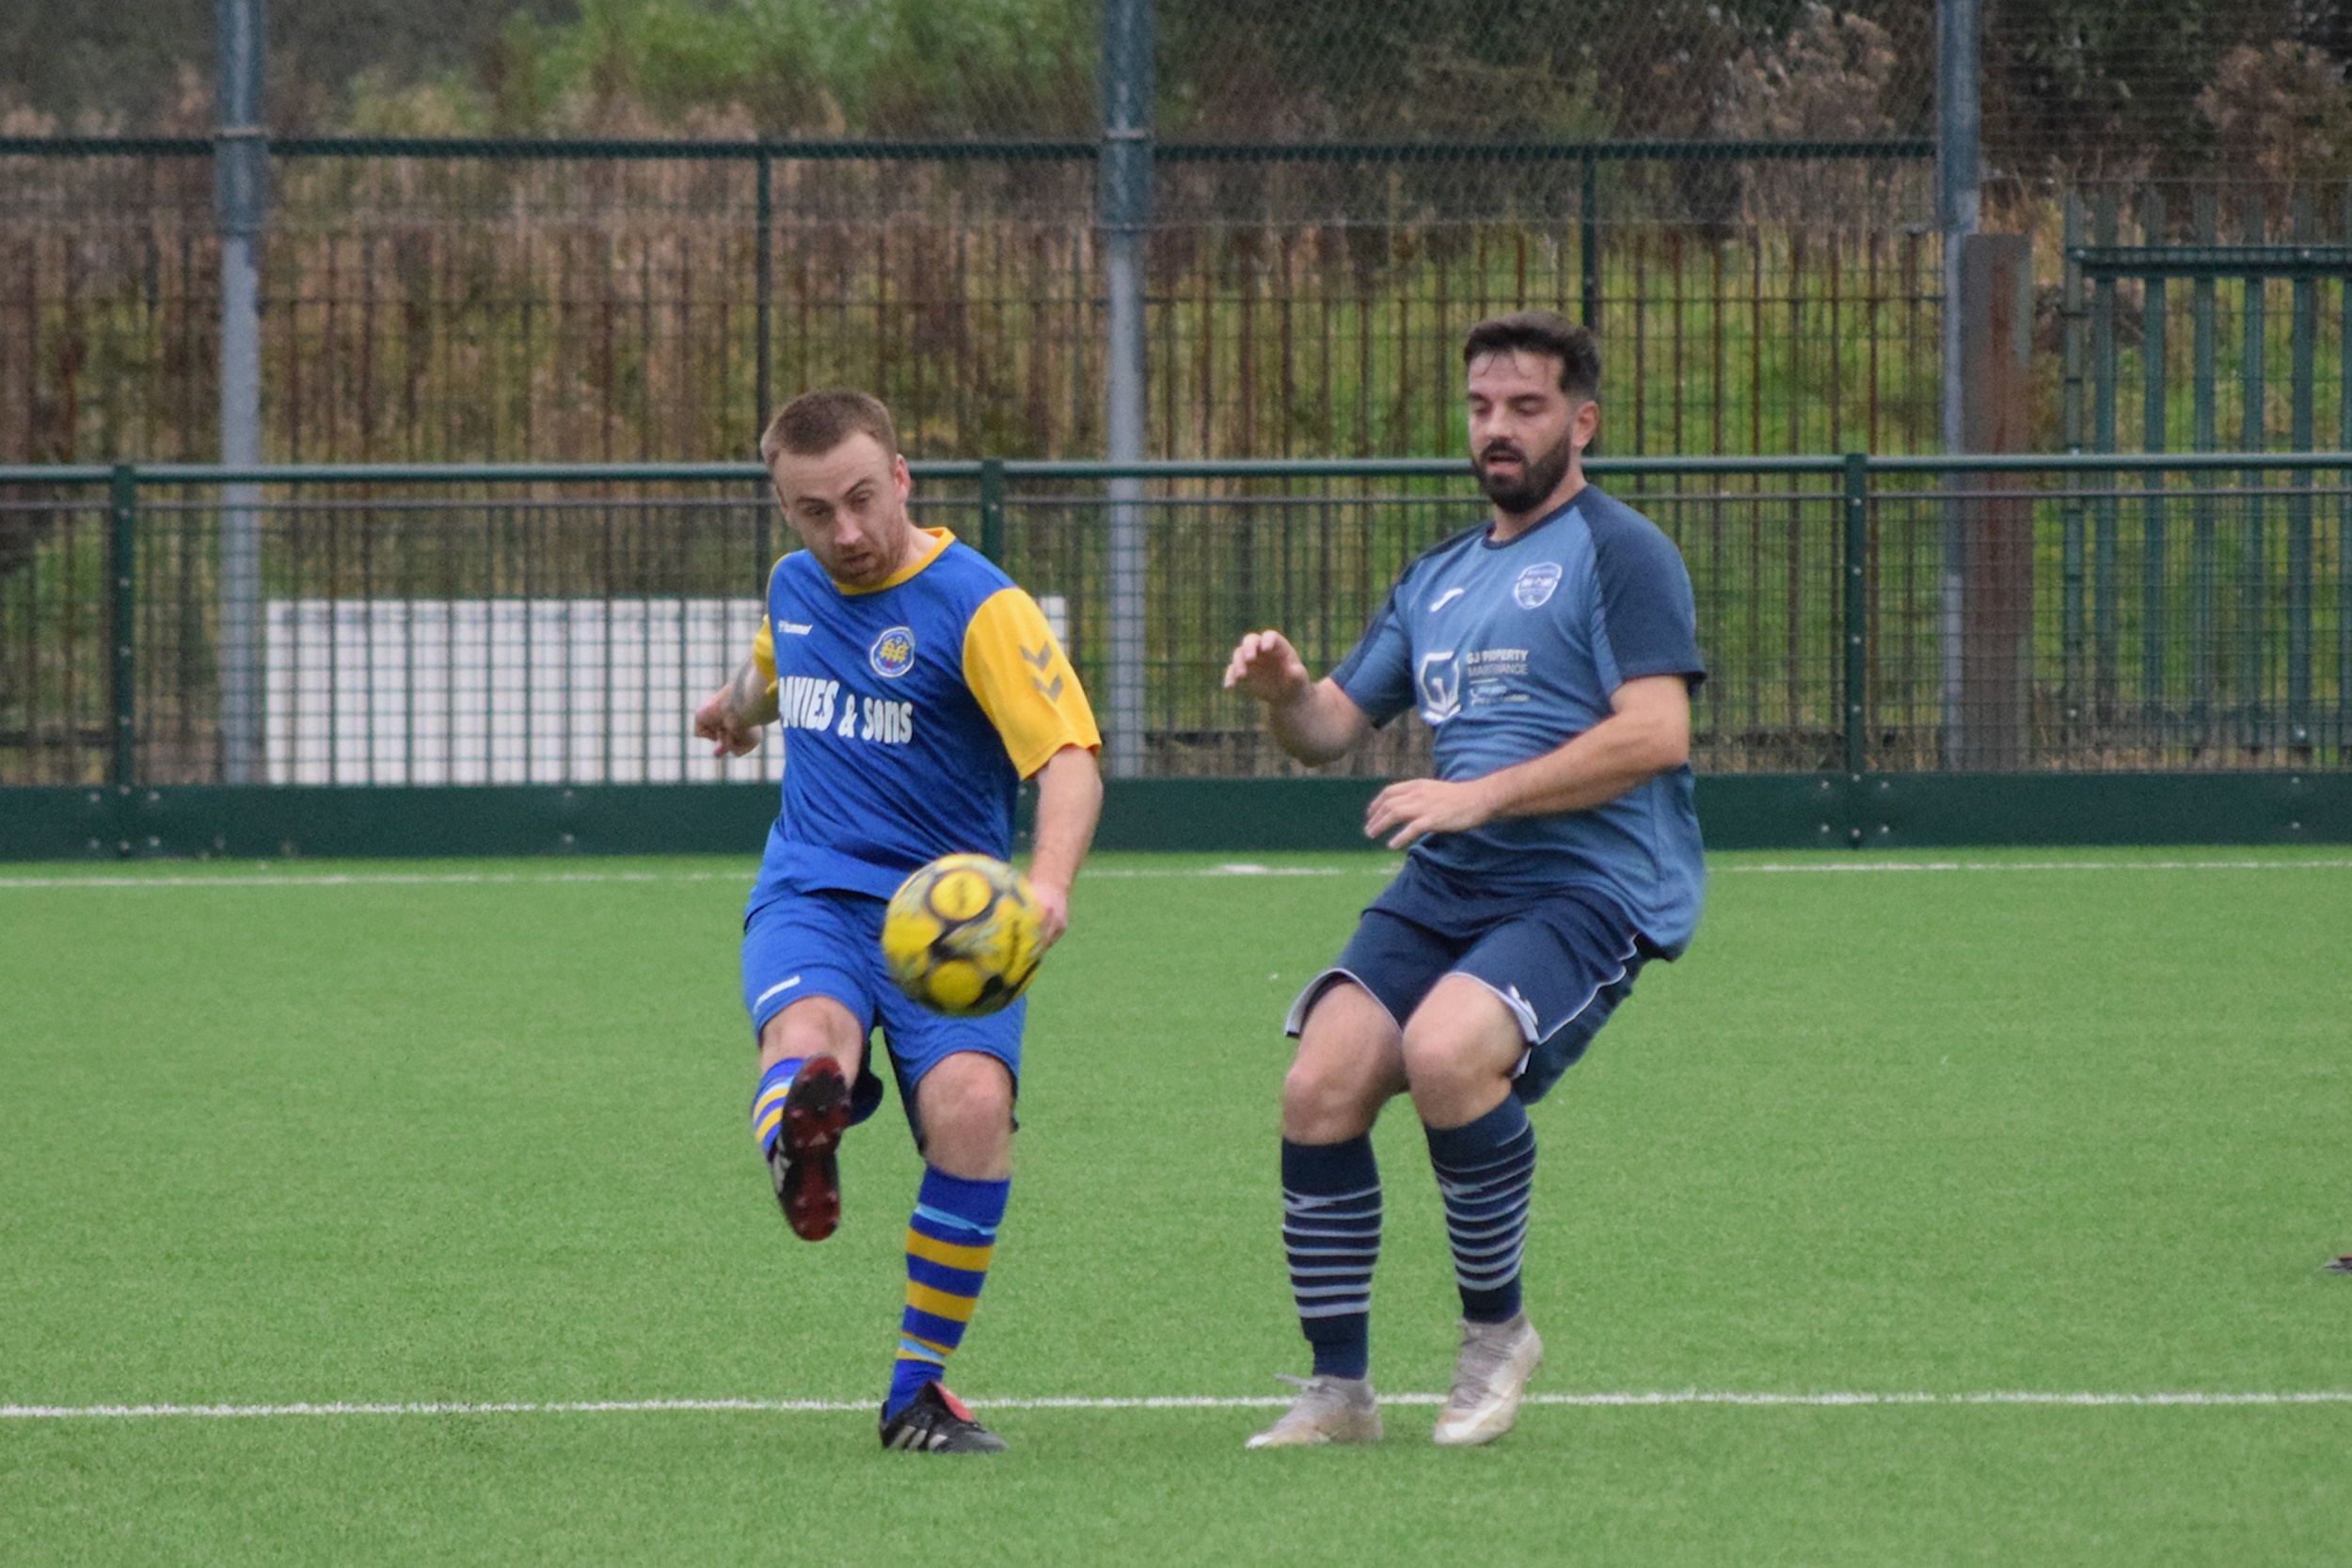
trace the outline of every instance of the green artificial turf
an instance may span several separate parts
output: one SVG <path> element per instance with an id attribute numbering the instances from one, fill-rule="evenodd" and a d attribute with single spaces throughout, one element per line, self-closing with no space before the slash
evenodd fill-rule
<path id="1" fill-rule="evenodd" d="M 877 1399 L 896 1329 L 899 1242 L 918 1167 L 894 1104 L 847 1146 L 843 1231 L 813 1248 L 783 1229 L 743 1128 L 750 1069 L 734 950 L 747 862 L 0 867 L 0 1406 Z M 1527 1279 L 1549 1394 L 2340 1393 L 2352 1389 L 2352 1279 L 2317 1271 L 2352 1243 L 2344 954 L 2352 943 L 2352 865 L 2341 852 L 2178 851 L 1912 855 L 1986 869 L 1891 870 L 1883 857 L 1719 856 L 1698 944 L 1659 967 L 1534 1117 L 1543 1155 Z M 1395 1405 L 1380 1449 L 1243 1454 L 1263 1408 L 998 1408 L 1007 1456 L 954 1462 L 880 1453 L 868 1413 L 739 1411 L 0 1418 L 0 1562 L 2313 1562 L 2342 1551 L 2352 1404 L 1930 1404 L 1535 1406 L 1491 1449 L 1432 1449 L 1426 1406 Z M 1273 862 L 1300 875 L 1205 875 L 1206 859 L 1105 857 L 1080 884 L 1073 930 L 1034 991 L 1012 1212 L 955 1385 L 971 1399 L 1279 1396 L 1273 1372 L 1306 1369 L 1284 1288 L 1275 1174 L 1281 1011 L 1393 863 L 1369 855 Z M 1390 1198 L 1375 1318 L 1375 1381 L 1392 1393 L 1443 1389 L 1454 1311 L 1434 1191 L 1406 1106 L 1378 1132 Z"/>

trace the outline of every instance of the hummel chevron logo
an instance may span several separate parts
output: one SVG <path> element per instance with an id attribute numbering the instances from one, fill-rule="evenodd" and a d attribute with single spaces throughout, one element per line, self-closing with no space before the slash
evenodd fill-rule
<path id="1" fill-rule="evenodd" d="M 1031 677 L 1033 686 L 1050 701 L 1057 701 L 1066 687 L 1061 675 L 1056 674 L 1050 683 L 1041 677 L 1052 665 L 1056 652 L 1053 643 L 1049 642 L 1033 651 L 1024 646 L 1020 651 L 1023 658 L 1039 673 Z"/>

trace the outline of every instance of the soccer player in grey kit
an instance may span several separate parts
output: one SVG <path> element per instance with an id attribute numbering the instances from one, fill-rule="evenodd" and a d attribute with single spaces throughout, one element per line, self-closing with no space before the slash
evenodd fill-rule
<path id="1" fill-rule="evenodd" d="M 1678 957 L 1698 919 L 1704 874 L 1689 764 L 1690 693 L 1703 678 L 1691 583 L 1677 549 L 1648 519 L 1584 483 L 1580 458 L 1597 430 L 1599 360 L 1590 333 L 1549 312 L 1526 311 L 1480 322 L 1465 341 L 1470 452 L 1492 515 L 1409 562 L 1353 651 L 1319 682 L 1279 630 L 1242 637 L 1224 679 L 1264 703 L 1277 743 L 1310 766 L 1329 762 L 1409 707 L 1432 727 L 1436 777 L 1390 784 L 1370 803 L 1365 833 L 1408 852 L 1404 868 L 1368 910 L 1339 960 L 1300 993 L 1285 1027 L 1299 1042 L 1281 1092 L 1283 1234 L 1295 1300 L 1314 1365 L 1289 1411 L 1248 1446 L 1377 1441 L 1383 1433 L 1368 1370 L 1370 1288 L 1380 1231 L 1381 1190 L 1369 1133 L 1383 1104 L 1404 1092 L 1420 1115 L 1442 1200 L 1463 1309 L 1457 1370 L 1433 1435 L 1439 1445 L 1484 1444 L 1510 1429 L 1543 1345 L 1520 1307 L 1520 1262 L 1536 1153 L 1526 1110 L 1576 1061 L 1649 959 Z"/>

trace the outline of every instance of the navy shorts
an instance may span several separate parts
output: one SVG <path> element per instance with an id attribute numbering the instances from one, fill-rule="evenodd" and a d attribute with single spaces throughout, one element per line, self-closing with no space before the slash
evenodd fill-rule
<path id="1" fill-rule="evenodd" d="M 1404 869 L 1362 914 L 1358 929 L 1335 963 L 1303 989 L 1290 1012 L 1285 1031 L 1298 1036 L 1313 1005 L 1336 981 L 1351 980 L 1375 998 L 1401 1028 L 1443 976 L 1461 973 L 1494 993 L 1512 1013 L 1527 1046 L 1514 1073 L 1514 1091 L 1526 1103 L 1537 1101 L 1578 1059 L 1631 988 L 1643 964 L 1664 954 L 1642 936 L 1615 901 L 1592 888 L 1569 888 L 1534 895 L 1494 896 L 1462 887 L 1444 873 L 1409 857 Z"/>
<path id="2" fill-rule="evenodd" d="M 932 1067 L 950 1053 L 972 1051 L 1002 1061 L 1017 1088 L 1025 997 L 994 1014 L 977 1018 L 953 1018 L 930 1012 L 908 999 L 889 978 L 882 957 L 881 933 L 885 901 L 848 892 L 786 894 L 747 912 L 741 953 L 743 995 L 755 1043 L 767 1022 L 796 1001 L 818 994 L 841 1003 L 869 1034 L 879 1023 L 908 1119 L 920 1146 L 923 1137 L 915 1114 L 914 1088 Z M 868 1051 L 851 1092 L 851 1119 L 862 1122 L 874 1113 L 883 1094 Z"/>

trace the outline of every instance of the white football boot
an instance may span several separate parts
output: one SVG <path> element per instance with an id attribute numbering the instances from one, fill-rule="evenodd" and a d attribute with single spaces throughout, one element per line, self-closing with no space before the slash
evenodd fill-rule
<path id="1" fill-rule="evenodd" d="M 1248 1438 L 1246 1449 L 1334 1443 L 1348 1444 L 1376 1443 L 1384 1434 L 1375 1394 L 1369 1380 L 1319 1375 L 1303 1379 L 1277 1374 L 1301 1390 L 1294 1403 L 1272 1426 Z"/>
<path id="2" fill-rule="evenodd" d="M 1542 1361 L 1543 1344 L 1523 1312 L 1502 1323 L 1488 1324 L 1461 1322 L 1462 1341 L 1451 1392 L 1433 1431 L 1434 1442 L 1443 1446 L 1468 1446 L 1489 1442 L 1512 1428 L 1528 1381 Z"/>

